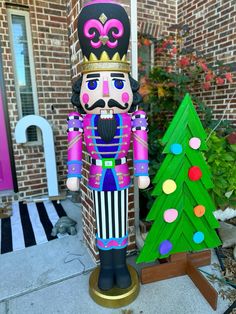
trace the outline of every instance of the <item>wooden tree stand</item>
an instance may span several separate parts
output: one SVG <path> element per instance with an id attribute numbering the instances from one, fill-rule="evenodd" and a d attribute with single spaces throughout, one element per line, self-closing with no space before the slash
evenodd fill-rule
<path id="1" fill-rule="evenodd" d="M 211 250 L 207 250 L 197 253 L 181 253 L 173 254 L 170 258 L 165 260 L 164 263 L 152 266 L 144 267 L 141 271 L 141 283 L 145 284 L 157 281 L 171 278 L 184 275 L 188 275 L 214 310 L 216 310 L 217 306 L 217 302 L 218 294 L 216 290 L 210 285 L 208 281 L 197 268 L 198 267 L 209 265 L 211 262 Z"/>

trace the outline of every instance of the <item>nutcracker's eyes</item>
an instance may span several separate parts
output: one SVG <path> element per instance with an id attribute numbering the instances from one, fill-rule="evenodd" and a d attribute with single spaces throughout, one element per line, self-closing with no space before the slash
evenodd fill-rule
<path id="1" fill-rule="evenodd" d="M 86 82 L 86 85 L 87 89 L 91 90 L 95 90 L 98 86 L 98 79 L 92 79 L 94 80 L 90 80 Z"/>
<path id="2" fill-rule="evenodd" d="M 112 83 L 115 88 L 120 90 L 124 88 L 124 82 L 126 81 L 119 79 L 114 79 L 113 78 Z"/>

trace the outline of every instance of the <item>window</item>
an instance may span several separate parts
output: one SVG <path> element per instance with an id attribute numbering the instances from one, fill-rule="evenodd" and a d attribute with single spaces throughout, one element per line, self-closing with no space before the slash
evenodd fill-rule
<path id="1" fill-rule="evenodd" d="M 143 35 L 139 35 L 138 42 L 138 53 L 139 73 L 139 77 L 148 76 L 149 76 L 150 72 L 154 65 L 154 43 L 153 39 L 149 38 L 148 37 L 148 36 Z"/>
<path id="2" fill-rule="evenodd" d="M 10 33 L 11 46 L 14 70 L 15 82 L 15 87 L 17 100 L 17 104 L 20 118 L 32 114 L 38 114 L 38 104 L 36 86 L 35 77 L 35 73 L 33 57 L 33 52 L 31 37 L 29 14 L 28 12 L 24 11 L 15 10 L 9 9 L 8 12 L 9 29 Z M 27 129 L 27 139 L 29 143 L 34 144 L 38 144 L 40 141 L 40 135 L 39 130 L 34 126 L 32 126 Z"/>

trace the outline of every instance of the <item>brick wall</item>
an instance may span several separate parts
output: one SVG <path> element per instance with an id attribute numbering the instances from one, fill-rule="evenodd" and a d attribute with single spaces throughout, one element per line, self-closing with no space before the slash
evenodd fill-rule
<path id="1" fill-rule="evenodd" d="M 9 7 L 28 11 L 30 16 L 34 61 L 35 67 L 39 109 L 39 115 L 47 119 L 52 126 L 54 131 L 57 164 L 59 184 L 61 190 L 65 189 L 65 185 L 66 167 L 65 163 L 67 142 L 66 137 L 66 123 L 65 119 L 70 107 L 71 84 L 69 50 L 67 30 L 66 9 L 65 0 L 59 0 L 43 1 L 35 0 L 15 0 L 11 1 L 7 1 Z M 21 198 L 38 195 L 47 194 L 46 173 L 43 149 L 42 145 L 35 146 L 19 145 L 15 143 L 14 136 L 14 131 L 16 124 L 19 119 L 14 84 L 14 80 L 12 58 L 9 38 L 6 1 L 0 1 L 0 37 L 2 48 L 3 67 L 8 110 L 16 169 L 19 193 L 15 198 Z"/>
<path id="2" fill-rule="evenodd" d="M 155 39 L 159 39 L 163 36 L 166 36 L 173 33 L 170 28 L 173 25 L 177 23 L 177 0 L 169 1 L 154 1 L 146 0 L 144 1 L 138 0 L 138 30 L 140 38 L 145 37 L 153 39 L 153 47 L 144 47 L 140 47 L 139 57 L 143 60 L 143 52 L 150 50 L 151 54 L 150 60 L 146 64 L 144 71 L 140 71 L 140 76 L 148 76 L 151 68 L 156 65 L 163 66 L 165 63 L 164 59 L 159 56 L 156 52 L 157 45 Z"/>
<path id="3" fill-rule="evenodd" d="M 137 0 L 138 8 L 138 30 L 141 34 L 145 34 L 150 35 L 155 38 L 157 38 L 161 35 L 169 35 L 169 27 L 177 23 L 177 1 L 175 0 L 153 1 L 155 0 Z"/>
<path id="4" fill-rule="evenodd" d="M 216 60 L 222 60 L 226 65 L 236 61 L 236 4 L 235 0 L 212 0 L 208 1 L 184 0 L 178 0 L 178 23 L 188 24 L 190 28 L 190 32 L 185 44 L 187 47 L 191 47 L 202 52 L 206 55 L 208 61 L 214 65 Z M 224 118 L 230 120 L 236 124 L 236 95 L 234 94 L 236 87 L 236 67 L 234 67 L 233 75 L 234 77 L 234 83 L 215 87 L 208 91 L 197 91 L 197 94 L 204 100 L 206 104 L 214 109 L 214 118 L 219 120 L 222 116 L 222 113 L 225 109 L 225 114 Z"/>

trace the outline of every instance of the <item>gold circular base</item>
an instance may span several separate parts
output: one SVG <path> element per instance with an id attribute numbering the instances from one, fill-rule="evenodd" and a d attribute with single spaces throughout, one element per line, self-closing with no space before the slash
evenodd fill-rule
<path id="1" fill-rule="evenodd" d="M 131 276 L 132 283 L 130 287 L 123 289 L 115 287 L 107 291 L 99 290 L 98 286 L 99 266 L 94 270 L 90 276 L 89 283 L 89 292 L 92 299 L 98 304 L 104 307 L 112 308 L 116 308 L 125 306 L 129 304 L 135 300 L 138 294 L 140 289 L 138 275 L 135 269 L 128 264 L 128 268 Z"/>

